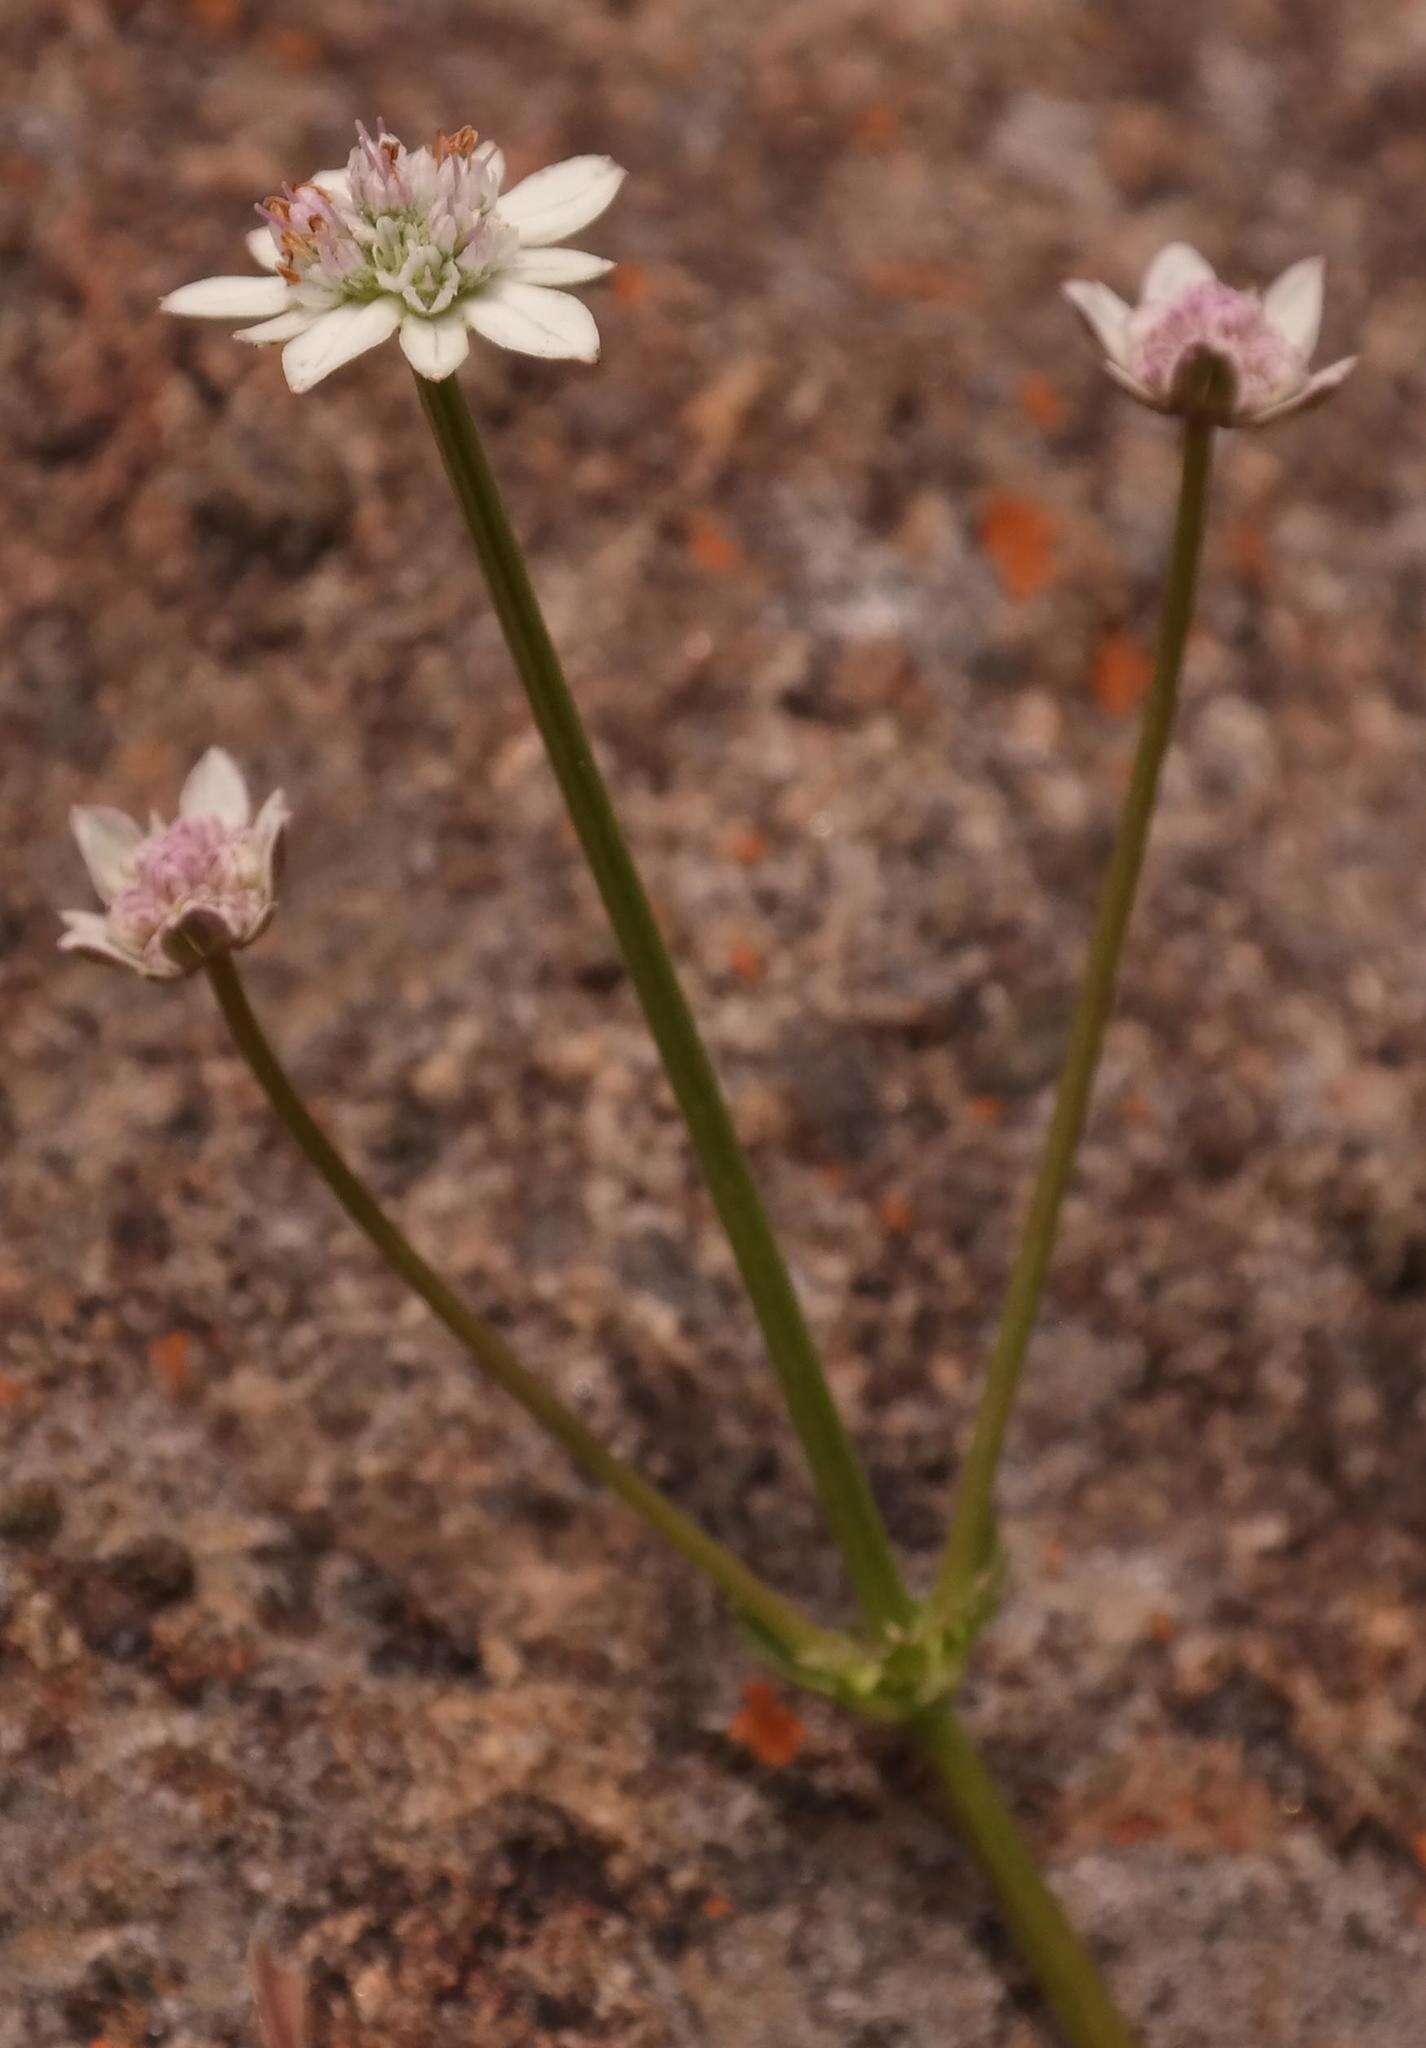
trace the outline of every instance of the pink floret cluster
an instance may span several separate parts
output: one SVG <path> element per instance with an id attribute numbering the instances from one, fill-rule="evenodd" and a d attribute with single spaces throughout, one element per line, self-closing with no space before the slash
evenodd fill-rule
<path id="1" fill-rule="evenodd" d="M 265 887 L 263 857 L 252 828 L 227 826 L 214 817 L 183 817 L 145 839 L 133 855 L 134 879 L 109 905 L 109 926 L 116 941 L 155 968 L 168 962 L 167 944 L 190 921 L 220 929 L 226 945 L 242 946 L 258 936 L 272 914 L 272 901 Z"/>
<path id="2" fill-rule="evenodd" d="M 1207 355 L 1224 364 L 1235 382 L 1234 403 L 1250 411 L 1269 404 L 1301 385 L 1307 373 L 1304 357 L 1266 316 L 1258 294 L 1238 291 L 1215 279 L 1199 284 L 1164 304 L 1151 303 L 1135 313 L 1127 356 L 1130 372 L 1154 395 L 1166 401 L 1174 396 L 1177 377 L 1192 359 Z"/>
<path id="3" fill-rule="evenodd" d="M 518 246 L 519 233 L 496 215 L 504 158 L 492 142 L 480 143 L 472 129 L 438 137 L 434 146 L 411 151 L 383 129 L 374 137 L 359 125 L 359 141 L 344 172 L 323 182 L 289 186 L 257 209 L 277 239 L 280 275 L 291 285 L 305 288 L 306 301 L 317 307 L 342 298 L 364 300 L 387 294 L 398 295 L 411 310 L 433 317 L 445 312 L 462 292 L 479 283 Z"/>

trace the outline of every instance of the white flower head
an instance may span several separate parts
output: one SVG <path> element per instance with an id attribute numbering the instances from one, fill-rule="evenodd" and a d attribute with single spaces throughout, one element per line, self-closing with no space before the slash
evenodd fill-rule
<path id="1" fill-rule="evenodd" d="M 268 275 L 204 279 L 172 292 L 160 302 L 163 311 L 190 317 L 257 322 L 238 330 L 240 338 L 259 345 L 281 343 L 289 387 L 303 393 L 347 362 L 398 332 L 406 357 L 421 376 L 442 381 L 464 362 L 472 331 L 507 349 L 549 359 L 598 360 L 600 338 L 592 315 L 565 287 L 592 281 L 614 267 L 601 257 L 554 245 L 603 214 L 626 175 L 608 156 L 582 155 L 540 170 L 502 194 L 505 161 L 500 150 L 467 127 L 412 152 L 381 126 L 374 138 L 361 125 L 346 167 L 289 187 L 257 208 L 266 224 L 247 237 L 250 252 Z"/>
<path id="2" fill-rule="evenodd" d="M 183 784 L 177 820 L 167 824 L 155 816 L 147 833 L 126 813 L 104 806 L 77 806 L 70 817 L 75 836 L 104 911 L 66 911 L 60 947 L 130 969 L 149 979 L 174 980 L 191 973 L 211 957 L 252 944 L 274 917 L 283 836 L 290 814 L 281 790 L 270 796 L 254 819 L 244 777 L 230 755 L 216 746 L 204 754 Z"/>
<path id="3" fill-rule="evenodd" d="M 1162 250 L 1147 269 L 1137 307 L 1129 306 L 1104 284 L 1073 280 L 1062 288 L 1100 346 L 1110 375 L 1137 399 L 1158 411 L 1230 426 L 1260 427 L 1320 403 L 1339 387 L 1357 362 L 1351 356 L 1313 373 L 1308 368 L 1321 325 L 1324 271 L 1322 258 L 1309 258 L 1290 266 L 1264 294 L 1234 289 L 1220 281 L 1207 261 L 1187 244 L 1175 243 Z"/>

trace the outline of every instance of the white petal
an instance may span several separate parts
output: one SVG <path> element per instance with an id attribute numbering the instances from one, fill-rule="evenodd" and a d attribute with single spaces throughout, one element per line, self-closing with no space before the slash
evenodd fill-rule
<path id="1" fill-rule="evenodd" d="M 67 910 L 61 911 L 60 915 L 66 929 L 59 943 L 71 947 L 78 945 L 82 939 L 86 943 L 108 939 L 109 931 L 108 917 L 105 913 L 86 910 Z"/>
<path id="2" fill-rule="evenodd" d="M 1132 310 L 1118 295 L 1102 283 L 1070 279 L 1062 287 L 1063 294 L 1080 315 L 1107 356 L 1122 365 L 1127 359 L 1128 325 Z"/>
<path id="3" fill-rule="evenodd" d="M 519 229 L 522 242 L 531 247 L 557 242 L 595 219 L 609 207 L 627 173 L 607 156 L 588 155 L 569 159 L 531 174 L 499 199 L 497 214 Z"/>
<path id="4" fill-rule="evenodd" d="M 503 186 L 506 170 L 506 160 L 503 150 L 492 144 L 481 144 L 475 155 L 487 164 L 494 189 L 498 193 Z"/>
<path id="5" fill-rule="evenodd" d="M 119 945 L 110 935 L 106 918 L 96 913 L 66 911 L 62 913 L 67 928 L 58 941 L 59 949 L 143 972 L 138 957 Z"/>
<path id="6" fill-rule="evenodd" d="M 1125 368 L 1111 358 L 1105 358 L 1105 367 L 1113 380 L 1132 397 L 1156 411 L 1172 411 L 1173 407 L 1164 405 L 1152 392 Z"/>
<path id="7" fill-rule="evenodd" d="M 548 359 L 571 359 L 593 362 L 599 357 L 599 332 L 585 305 L 567 293 L 512 280 L 499 280 L 484 292 L 466 302 L 465 315 L 472 329 L 501 347 Z"/>
<path id="8" fill-rule="evenodd" d="M 289 340 L 306 331 L 322 315 L 310 309 L 295 308 L 252 326 L 235 330 L 234 338 L 240 339 L 257 346 Z"/>
<path id="9" fill-rule="evenodd" d="M 1353 371 L 1359 359 L 1354 355 L 1336 361 L 1315 373 L 1309 380 L 1306 397 L 1308 403 L 1315 403 L 1334 392 Z"/>
<path id="10" fill-rule="evenodd" d="M 71 825 L 81 853 L 97 893 L 107 905 L 133 880 L 133 857 L 144 836 L 141 827 L 125 813 L 109 806 L 75 806 L 71 812 Z"/>
<path id="11" fill-rule="evenodd" d="M 348 171 L 344 165 L 330 169 L 319 170 L 306 181 L 335 199 L 345 200 L 350 198 L 350 183 Z"/>
<path id="12" fill-rule="evenodd" d="M 274 896 L 279 878 L 283 840 L 291 815 L 283 792 L 277 789 L 266 799 L 254 822 L 252 830 L 263 864 L 263 887 L 268 896 Z"/>
<path id="13" fill-rule="evenodd" d="M 382 297 L 363 304 L 341 305 L 321 315 L 305 332 L 287 343 L 283 353 L 283 365 L 290 388 L 297 393 L 305 392 L 341 366 L 387 339 L 400 325 L 403 308 L 393 297 Z"/>
<path id="14" fill-rule="evenodd" d="M 224 825 L 240 829 L 247 825 L 252 813 L 245 779 L 233 757 L 220 747 L 214 746 L 207 750 L 187 777 L 179 797 L 179 815 L 186 818 L 205 816 L 217 818 Z"/>
<path id="15" fill-rule="evenodd" d="M 501 273 L 525 283 L 556 287 L 565 287 L 590 281 L 604 275 L 615 267 L 609 259 L 566 248 L 523 247 L 515 251 Z"/>
<path id="16" fill-rule="evenodd" d="M 1304 358 L 1310 357 L 1318 340 L 1322 316 L 1325 264 L 1321 257 L 1302 260 L 1289 267 L 1266 292 L 1263 303 L 1263 314 Z"/>
<path id="17" fill-rule="evenodd" d="M 256 319 L 280 313 L 288 303 L 291 287 L 280 277 L 225 276 L 200 280 L 173 291 L 160 300 L 160 310 L 187 317 L 221 319 Z"/>
<path id="18" fill-rule="evenodd" d="M 1243 418 L 1241 424 L 1254 427 L 1266 425 L 1300 411 L 1310 409 L 1323 402 L 1335 392 L 1355 368 L 1358 358 L 1354 356 L 1338 361 L 1318 371 L 1294 394 Z"/>
<path id="19" fill-rule="evenodd" d="M 458 310 L 435 319 L 409 312 L 402 321 L 400 339 L 403 352 L 418 374 L 431 381 L 441 381 L 457 370 L 468 354 L 470 345 L 469 330 L 463 315 Z"/>
<path id="20" fill-rule="evenodd" d="M 252 231 L 245 238 L 246 245 L 253 258 L 264 271 L 275 272 L 281 259 L 277 240 L 270 227 L 263 225 Z"/>
<path id="21" fill-rule="evenodd" d="M 1187 243 L 1177 242 L 1166 246 L 1152 261 L 1145 275 L 1141 289 L 1141 303 L 1171 298 L 1196 285 L 1213 281 L 1216 274 L 1206 260 Z"/>

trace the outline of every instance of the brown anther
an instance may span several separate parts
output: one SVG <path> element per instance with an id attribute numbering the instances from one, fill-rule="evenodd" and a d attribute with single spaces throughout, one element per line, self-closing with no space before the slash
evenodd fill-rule
<path id="1" fill-rule="evenodd" d="M 301 280 L 299 272 L 288 263 L 278 263 L 277 274 L 290 284 L 295 285 L 299 284 Z"/>
<path id="2" fill-rule="evenodd" d="M 449 156 L 469 157 L 474 151 L 479 140 L 478 133 L 470 124 L 466 124 L 453 135 L 447 135 L 444 130 L 438 131 L 433 148 L 436 163 L 442 162 Z"/>
<path id="3" fill-rule="evenodd" d="M 268 215 L 274 215 L 281 219 L 285 220 L 289 218 L 291 209 L 290 200 L 284 195 L 275 195 L 265 200 L 260 211 Z"/>

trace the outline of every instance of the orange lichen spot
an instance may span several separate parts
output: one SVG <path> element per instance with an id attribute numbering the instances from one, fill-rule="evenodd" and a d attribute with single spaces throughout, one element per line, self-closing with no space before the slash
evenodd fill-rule
<path id="1" fill-rule="evenodd" d="M 0 185 L 19 192 L 39 190 L 44 183 L 44 169 L 36 158 L 20 150 L 8 150 L 0 154 Z"/>
<path id="2" fill-rule="evenodd" d="M 757 1760 L 770 1768 L 782 1768 L 792 1763 L 800 1752 L 806 1739 L 806 1729 L 798 1715 L 781 1700 L 774 1687 L 765 1681 L 755 1680 L 744 1684 L 742 1696 L 743 1704 L 728 1728 L 729 1739 L 747 1749 Z"/>
<path id="3" fill-rule="evenodd" d="M 187 1331 L 177 1329 L 153 1340 L 147 1349 L 151 1368 L 164 1391 L 170 1398 L 181 1399 L 190 1389 L 189 1353 L 191 1340 Z"/>
<path id="4" fill-rule="evenodd" d="M 887 101 L 878 100 L 867 104 L 855 115 L 850 131 L 850 140 L 855 147 L 871 151 L 884 151 L 898 140 L 901 129 L 900 113 Z"/>
<path id="5" fill-rule="evenodd" d="M 1019 401 L 1024 412 L 1033 423 L 1047 432 L 1052 432 L 1063 424 L 1066 414 L 1065 402 L 1049 377 L 1040 372 L 1031 372 L 1023 377 L 1019 386 Z"/>
<path id="6" fill-rule="evenodd" d="M 883 1229 L 893 1235 L 905 1235 L 913 1227 L 914 1215 L 910 1202 L 904 1193 L 898 1190 L 888 1190 L 881 1198 L 878 1212 Z"/>
<path id="7" fill-rule="evenodd" d="M 739 568 L 746 559 L 740 543 L 721 521 L 708 511 L 696 511 L 689 515 L 687 523 L 687 540 L 690 553 L 696 565 L 706 573 L 718 575 L 727 574 Z"/>
<path id="8" fill-rule="evenodd" d="M 1101 708 L 1112 715 L 1127 715 L 1138 707 L 1148 690 L 1152 677 L 1152 661 L 1147 649 L 1137 637 L 1126 631 L 1116 631 L 1107 636 L 1097 651 L 1091 673 L 1091 688 Z"/>
<path id="9" fill-rule="evenodd" d="M 1052 581 L 1057 573 L 1056 550 L 1058 524 L 1049 510 L 1032 498 L 998 492 L 988 502 L 981 524 L 981 543 L 994 565 L 1005 594 L 1016 600 L 1032 598 Z"/>
<path id="10" fill-rule="evenodd" d="M 1170 1824 L 1165 1817 L 1137 1811 L 1117 1816 L 1107 1821 L 1104 1828 L 1105 1839 L 1112 1847 L 1128 1849 L 1161 1839 L 1170 1832 Z"/>
<path id="11" fill-rule="evenodd" d="M 1178 1632 L 1178 1625 L 1174 1616 L 1166 1611 L 1160 1610 L 1154 1612 L 1149 1618 L 1146 1632 L 1150 1641 L 1162 1646 L 1166 1646 L 1174 1641 Z"/>
<path id="12" fill-rule="evenodd" d="M 998 1098 L 987 1095 L 970 1098 L 966 1104 L 966 1114 L 972 1121 L 987 1125 L 999 1124 L 1004 1113 L 1004 1103 Z"/>
<path id="13" fill-rule="evenodd" d="M 741 939 L 734 941 L 730 949 L 728 964 L 733 974 L 746 985 L 755 986 L 762 980 L 765 965 L 762 953 L 749 941 Z"/>
<path id="14" fill-rule="evenodd" d="M 320 63 L 323 54 L 322 45 L 316 36 L 302 29 L 289 26 L 273 26 L 264 31 L 259 39 L 259 46 L 264 54 L 281 69 L 298 74 L 310 72 Z"/>
<path id="15" fill-rule="evenodd" d="M 732 1901 L 720 1894 L 712 1894 L 705 1899 L 701 1908 L 703 1916 L 710 1921 L 718 1921 L 730 1917 L 735 1909 Z"/>
<path id="16" fill-rule="evenodd" d="M 226 37 L 233 35 L 239 26 L 242 14 L 242 0 L 188 0 L 188 12 L 196 25 L 211 35 Z"/>
<path id="17" fill-rule="evenodd" d="M 14 1406 L 24 1399 L 28 1390 L 24 1383 L 4 1374 L 0 1374 L 0 1408 Z"/>
<path id="18" fill-rule="evenodd" d="M 1058 1577 L 1062 1575 L 1068 1559 L 1068 1553 L 1065 1544 L 1058 1539 L 1053 1538 L 1046 1541 L 1041 1552 L 1041 1567 L 1048 1577 Z"/>
<path id="19" fill-rule="evenodd" d="M 1226 538 L 1227 553 L 1234 572 L 1244 583 L 1254 588 L 1261 588 L 1268 582 L 1270 570 L 1270 557 L 1267 536 L 1255 521 L 1245 518 L 1229 526 Z"/>
<path id="20" fill-rule="evenodd" d="M 966 301 L 973 295 L 967 276 L 963 270 L 927 261 L 886 260 L 868 264 L 864 273 L 868 287 L 880 295 L 891 300 L 933 304 Z"/>
<path id="21" fill-rule="evenodd" d="M 1426 1830 L 1422 1830 L 1413 1834 L 1410 1839 L 1411 1852 L 1425 1871 L 1426 1869 Z"/>
<path id="22" fill-rule="evenodd" d="M 736 825 L 729 830 L 723 841 L 723 850 L 725 857 L 745 867 L 757 866 L 768 855 L 769 845 L 766 836 L 756 827 L 745 825 Z"/>
<path id="23" fill-rule="evenodd" d="M 614 294 L 622 303 L 632 306 L 643 306 L 650 296 L 650 279 L 646 267 L 634 262 L 622 262 L 612 275 L 611 282 Z"/>

